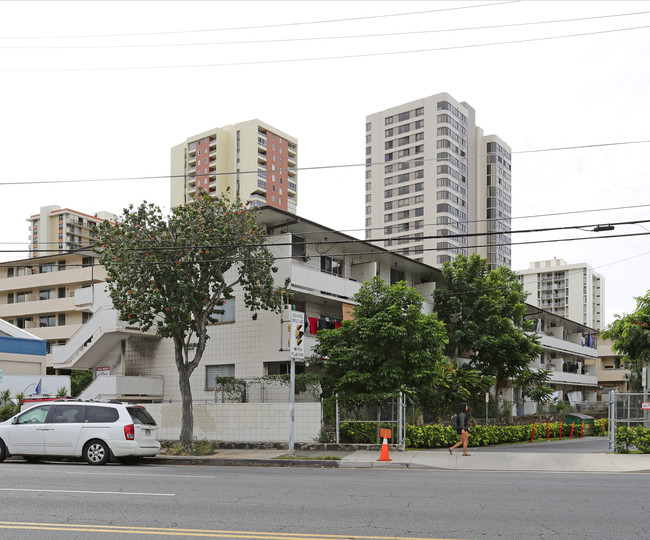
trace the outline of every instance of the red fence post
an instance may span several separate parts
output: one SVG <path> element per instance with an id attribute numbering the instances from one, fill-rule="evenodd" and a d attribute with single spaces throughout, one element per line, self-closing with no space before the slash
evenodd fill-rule
<path id="1" fill-rule="evenodd" d="M 531 442 L 533 442 L 535 434 L 535 431 L 536 423 L 534 423 L 531 437 Z"/>
<path id="2" fill-rule="evenodd" d="M 572 421 L 572 423 L 570 435 L 570 439 L 572 439 L 573 435 L 574 427 L 574 421 Z"/>
<path id="3" fill-rule="evenodd" d="M 562 431 L 563 423 L 564 422 L 560 421 L 559 426 L 559 439 L 562 440 Z"/>
<path id="4" fill-rule="evenodd" d="M 547 441 L 549 441 L 550 437 L 550 420 L 547 420 Z"/>

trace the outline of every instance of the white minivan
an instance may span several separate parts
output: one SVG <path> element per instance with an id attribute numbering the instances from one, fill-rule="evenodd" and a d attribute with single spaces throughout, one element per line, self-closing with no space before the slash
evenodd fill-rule
<path id="1" fill-rule="evenodd" d="M 157 438 L 157 426 L 155 421 L 143 406 L 115 401 L 103 402 L 62 400 L 45 402 L 33 406 L 0 424 L 0 462 L 13 455 L 19 455 L 30 461 L 55 457 L 83 457 L 87 463 L 97 465 L 105 464 L 110 460 L 154 456 L 160 451 L 160 444 Z"/>

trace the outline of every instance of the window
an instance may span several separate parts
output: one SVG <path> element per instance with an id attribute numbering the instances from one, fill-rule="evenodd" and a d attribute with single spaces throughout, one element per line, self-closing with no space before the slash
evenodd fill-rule
<path id="1" fill-rule="evenodd" d="M 86 312 L 82 312 L 82 323 L 84 324 L 92 317 L 92 313 Z"/>
<path id="2" fill-rule="evenodd" d="M 402 211 L 398 212 L 397 218 L 398 220 L 405 219 L 409 218 L 410 216 L 409 210 L 404 210 L 406 211 Z"/>
<path id="3" fill-rule="evenodd" d="M 419 120 L 414 123 L 414 129 L 422 129 L 424 126 L 424 122 L 423 120 Z"/>
<path id="4" fill-rule="evenodd" d="M 56 324 L 56 317 L 53 315 L 48 315 L 46 316 L 40 316 L 39 319 L 39 326 L 42 327 L 54 327 Z"/>
<path id="5" fill-rule="evenodd" d="M 55 290 L 53 289 L 49 289 L 45 290 L 40 290 L 39 293 L 39 300 L 47 300 L 55 298 Z"/>
<path id="6" fill-rule="evenodd" d="M 92 257 L 83 257 L 82 260 L 82 267 L 86 267 L 93 266 L 94 262 L 94 258 Z"/>
<path id="7" fill-rule="evenodd" d="M 398 195 L 405 195 L 409 193 L 409 186 L 400 186 L 398 189 Z"/>
<path id="8" fill-rule="evenodd" d="M 225 323 L 230 323 L 235 322 L 235 304 L 236 306 L 235 297 L 223 300 L 222 299 L 223 304 L 215 309 L 210 317 L 210 322 L 214 324 Z"/>
<path id="9" fill-rule="evenodd" d="M 409 144 L 409 136 L 405 136 L 398 139 L 398 146 L 402 146 L 408 144 Z"/>
<path id="10" fill-rule="evenodd" d="M 235 364 L 225 364 L 223 365 L 206 365 L 205 370 L 205 390 L 217 390 L 216 377 L 235 377 Z"/>
<path id="11" fill-rule="evenodd" d="M 406 124 L 399 126 L 398 131 L 399 134 L 406 133 L 410 131 L 410 126 L 409 124 Z"/>
<path id="12" fill-rule="evenodd" d="M 391 140 L 385 142 L 385 150 L 388 150 L 393 148 L 393 141 Z"/>
<path id="13" fill-rule="evenodd" d="M 390 128 L 385 130 L 385 137 L 392 137 L 393 135 L 393 128 Z"/>
<path id="14" fill-rule="evenodd" d="M 372 126 L 370 122 L 367 122 L 366 125 L 366 131 L 370 131 L 371 130 L 371 126 Z"/>
<path id="15" fill-rule="evenodd" d="M 365 201 L 366 203 L 370 203 L 371 201 L 371 194 L 369 193 L 367 193 L 365 197 L 366 200 Z"/>
<path id="16" fill-rule="evenodd" d="M 420 132 L 415 134 L 415 141 L 419 141 L 424 139 L 424 132 Z"/>
<path id="17" fill-rule="evenodd" d="M 366 191 L 371 191 L 371 182 L 366 182 L 366 183 L 365 187 Z"/>
<path id="18" fill-rule="evenodd" d="M 385 125 L 389 125 L 393 124 L 393 117 L 391 116 L 385 118 Z"/>
<path id="19" fill-rule="evenodd" d="M 390 153 L 386 153 L 385 156 L 385 162 L 389 162 L 393 160 L 393 154 L 392 152 Z"/>
<path id="20" fill-rule="evenodd" d="M 390 210 L 392 210 L 393 206 L 392 200 L 384 203 L 384 209 L 385 211 Z"/>
<path id="21" fill-rule="evenodd" d="M 65 326 L 66 322 L 66 315 L 63 313 L 62 313 L 58 315 L 58 325 L 61 326 Z"/>
<path id="22" fill-rule="evenodd" d="M 19 303 L 24 303 L 26 300 L 27 294 L 31 294 L 31 292 L 27 293 L 26 292 L 16 293 L 16 302 Z"/>
<path id="23" fill-rule="evenodd" d="M 342 259 L 328 256 L 321 256 L 321 272 L 327 273 L 341 277 L 343 276 L 343 267 L 344 263 Z"/>
<path id="24" fill-rule="evenodd" d="M 406 112 L 404 113 L 400 113 L 398 119 L 399 122 L 401 122 L 409 119 L 410 117 L 410 112 Z"/>
<path id="25" fill-rule="evenodd" d="M 392 267 L 391 266 L 390 277 L 390 284 L 393 285 L 401 281 L 405 281 L 405 272 L 396 268 Z"/>
<path id="26" fill-rule="evenodd" d="M 50 409 L 53 405 L 48 404 L 34 407 L 30 409 L 23 414 L 19 416 L 17 420 L 17 424 L 40 424 L 44 423 Z"/>
<path id="27" fill-rule="evenodd" d="M 64 287 L 59 287 L 58 290 L 58 298 L 61 299 L 66 297 L 66 288 Z"/>
<path id="28" fill-rule="evenodd" d="M 424 108 L 422 107 L 415 109 L 415 116 L 420 116 L 424 114 Z"/>
<path id="29" fill-rule="evenodd" d="M 384 191 L 384 196 L 385 198 L 389 198 L 393 196 L 393 189 L 389 189 Z"/>
<path id="30" fill-rule="evenodd" d="M 14 293 L 8 293 L 7 298 L 7 303 L 9 304 L 13 304 L 14 302 Z"/>
<path id="31" fill-rule="evenodd" d="M 84 420 L 84 405 L 57 405 L 54 409 L 51 421 L 53 423 L 82 423 Z"/>

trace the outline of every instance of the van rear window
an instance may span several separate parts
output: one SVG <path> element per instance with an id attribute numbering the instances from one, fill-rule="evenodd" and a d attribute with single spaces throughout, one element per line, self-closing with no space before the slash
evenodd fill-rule
<path id="1" fill-rule="evenodd" d="M 155 421 L 145 408 L 141 407 L 126 407 L 131 416 L 135 424 L 156 425 Z"/>

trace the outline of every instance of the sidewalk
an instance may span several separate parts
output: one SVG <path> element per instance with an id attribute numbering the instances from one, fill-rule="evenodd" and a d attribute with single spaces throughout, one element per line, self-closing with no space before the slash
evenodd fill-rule
<path id="1" fill-rule="evenodd" d="M 363 450 L 351 452 L 333 452 L 315 453 L 317 457 L 339 454 L 340 460 L 305 459 L 304 451 L 289 457 L 286 450 L 220 450 L 216 455 L 196 457 L 160 455 L 146 462 L 158 465 L 250 466 L 338 468 L 417 469 L 489 471 L 602 472 L 614 473 L 631 472 L 650 473 L 650 454 L 562 453 L 526 453 L 506 451 L 500 452 L 481 452 L 481 448 L 470 448 L 470 456 L 464 457 L 460 449 L 452 455 L 445 449 L 410 451 L 394 451 L 390 453 L 390 461 L 379 462 L 379 452 Z"/>

